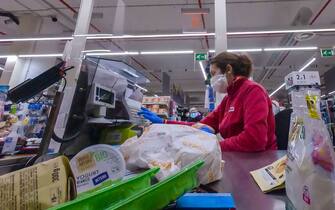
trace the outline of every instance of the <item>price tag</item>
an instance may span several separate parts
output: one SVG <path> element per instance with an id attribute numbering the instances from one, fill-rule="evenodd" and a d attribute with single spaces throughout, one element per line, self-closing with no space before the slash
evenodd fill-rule
<path id="1" fill-rule="evenodd" d="M 306 72 L 293 72 L 287 75 L 285 78 L 286 89 L 288 89 L 294 86 L 298 86 L 315 85 L 319 85 L 321 84 L 320 81 L 319 73 L 316 71 L 310 71 Z"/>
<path id="2" fill-rule="evenodd" d="M 17 137 L 6 137 L 4 143 L 2 151 L 2 153 L 10 153 L 15 151 L 16 146 L 18 139 Z"/>

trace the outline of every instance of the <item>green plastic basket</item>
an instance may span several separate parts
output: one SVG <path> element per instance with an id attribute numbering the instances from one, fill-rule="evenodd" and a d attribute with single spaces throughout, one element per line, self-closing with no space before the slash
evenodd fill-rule
<path id="1" fill-rule="evenodd" d="M 89 193 L 85 193 L 74 200 L 58 205 L 48 209 L 51 210 L 101 210 L 105 209 L 114 204 L 147 188 L 151 186 L 151 180 L 154 175 L 159 171 L 159 168 L 154 168 L 144 172 L 137 176 L 124 181 L 118 182 Z"/>
<path id="2" fill-rule="evenodd" d="M 109 210 L 155 210 L 163 208 L 173 201 L 174 201 L 188 191 L 199 185 L 197 177 L 197 172 L 200 167 L 204 164 L 204 161 L 199 160 L 186 167 L 179 172 L 139 193 L 138 193 L 123 200 L 106 209 Z"/>
<path id="3" fill-rule="evenodd" d="M 154 168 L 128 180 L 119 182 L 95 191 L 93 192 L 85 193 L 76 199 L 49 209 L 50 210 L 152 210 L 161 209 L 188 191 L 198 186 L 197 171 L 205 162 L 201 160 L 199 160 L 189 165 L 177 173 L 158 183 L 151 186 L 151 179 L 159 170 L 159 168 Z"/>

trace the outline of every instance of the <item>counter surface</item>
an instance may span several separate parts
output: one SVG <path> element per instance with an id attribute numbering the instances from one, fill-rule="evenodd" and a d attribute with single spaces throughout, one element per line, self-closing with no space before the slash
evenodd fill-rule
<path id="1" fill-rule="evenodd" d="M 223 177 L 221 180 L 208 185 L 207 184 L 208 190 L 212 190 L 218 192 L 232 193 L 236 204 L 237 210 L 285 210 L 285 204 L 288 200 L 283 189 L 280 192 L 264 194 L 255 182 L 250 174 L 250 171 L 261 168 L 273 162 L 286 154 L 286 151 L 268 151 L 260 153 L 249 153 L 227 152 L 223 152 L 222 156 L 225 163 Z"/>

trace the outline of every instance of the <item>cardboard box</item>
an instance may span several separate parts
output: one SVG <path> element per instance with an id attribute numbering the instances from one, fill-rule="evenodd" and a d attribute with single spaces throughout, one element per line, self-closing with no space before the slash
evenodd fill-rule
<path id="1" fill-rule="evenodd" d="M 65 156 L 62 156 L 37 164 L 33 166 L 16 171 L 0 176 L 0 210 L 14 210 L 18 209 L 31 210 L 42 210 L 73 199 L 76 197 L 76 190 L 74 178 L 70 166 L 69 161 Z"/>

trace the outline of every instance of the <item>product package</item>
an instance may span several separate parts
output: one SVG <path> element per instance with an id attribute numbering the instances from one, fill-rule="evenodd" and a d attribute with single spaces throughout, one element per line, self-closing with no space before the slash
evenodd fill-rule
<path id="1" fill-rule="evenodd" d="M 140 168 L 149 168 L 158 167 L 161 169 L 156 176 L 160 180 L 175 173 L 187 165 L 198 159 L 204 160 L 205 164 L 198 172 L 198 176 L 201 184 L 206 184 L 218 180 L 222 177 L 222 169 L 223 165 L 220 146 L 216 136 L 192 127 L 183 125 L 153 124 L 144 131 L 143 135 L 139 138 L 135 137 L 128 139 L 125 143 L 121 145 L 120 149 L 126 161 L 127 169 L 132 170 Z"/>
<path id="2" fill-rule="evenodd" d="M 335 156 L 329 133 L 321 117 L 320 108 L 320 91 L 318 88 L 302 87 L 291 91 L 291 95 L 293 108 L 291 119 L 288 148 L 288 158 L 286 170 L 286 192 L 290 200 L 297 210 L 326 210 L 335 209 L 335 173 L 334 169 L 335 161 Z"/>
<path id="3" fill-rule="evenodd" d="M 285 188 L 285 171 L 287 159 L 286 155 L 281 158 L 273 163 L 260 169 L 256 170 L 250 172 L 252 176 L 262 191 L 266 193 L 269 192 L 276 190 Z"/>
<path id="4" fill-rule="evenodd" d="M 74 178 L 70 168 L 68 159 L 64 156 L 62 156 L 40 163 L 30 167 L 26 168 L 0 176 L 0 210 L 13 210 L 17 209 L 34 210 L 42 210 L 73 199 L 76 197 L 76 190 Z"/>
<path id="5" fill-rule="evenodd" d="M 76 155 L 72 158 L 70 162 L 72 170 L 76 180 L 77 192 L 81 193 L 95 188 L 107 181 L 116 181 L 121 179 L 125 176 L 126 172 L 126 167 L 124 159 L 120 151 L 116 149 L 109 145 L 103 144 L 98 144 L 86 148 L 81 151 Z"/>

